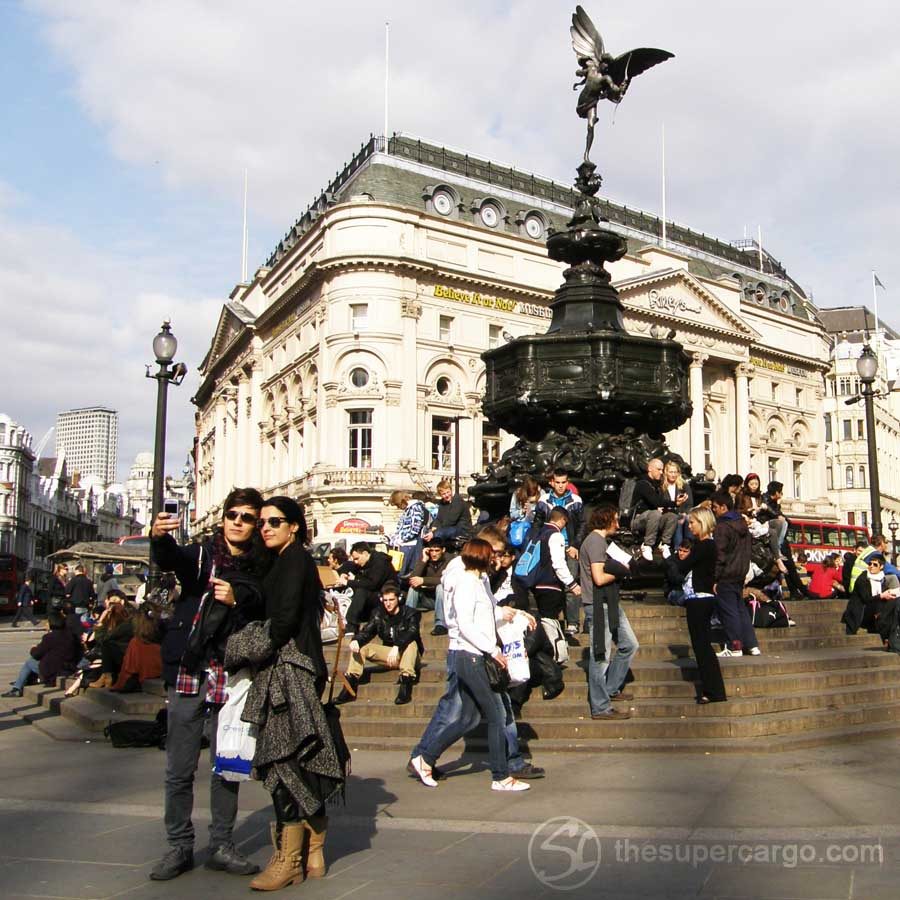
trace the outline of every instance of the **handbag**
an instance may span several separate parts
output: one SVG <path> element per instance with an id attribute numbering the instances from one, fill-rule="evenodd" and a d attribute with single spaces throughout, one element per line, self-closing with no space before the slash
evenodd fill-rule
<path id="1" fill-rule="evenodd" d="M 499 693 L 506 692 L 510 686 L 510 676 L 508 670 L 499 664 L 493 656 L 484 653 L 484 665 L 489 684 L 492 690 Z"/>
<path id="2" fill-rule="evenodd" d="M 568 662 L 569 658 L 568 642 L 558 619 L 546 617 L 542 617 L 540 621 L 542 626 L 553 649 L 553 656 L 555 661 L 560 664 Z"/>

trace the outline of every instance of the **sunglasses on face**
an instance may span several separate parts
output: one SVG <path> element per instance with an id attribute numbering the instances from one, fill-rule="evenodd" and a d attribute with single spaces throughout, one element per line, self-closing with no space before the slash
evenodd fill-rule
<path id="1" fill-rule="evenodd" d="M 257 518 L 254 514 L 245 512 L 239 512 L 235 510 L 228 510 L 224 515 L 225 519 L 234 522 L 239 520 L 243 524 L 252 525 L 257 523 Z"/>
<path id="2" fill-rule="evenodd" d="M 270 517 L 259 519 L 259 525 L 261 528 L 267 525 L 273 529 L 279 528 L 288 521 L 285 517 L 272 516 Z"/>

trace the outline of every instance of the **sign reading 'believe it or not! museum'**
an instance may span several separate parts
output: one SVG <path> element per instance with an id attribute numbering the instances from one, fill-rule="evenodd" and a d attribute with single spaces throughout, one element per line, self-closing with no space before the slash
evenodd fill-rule
<path id="1" fill-rule="evenodd" d="M 541 305 L 483 295 L 478 292 L 468 292 L 459 290 L 442 285 L 434 285 L 434 296 L 438 298 L 499 311 L 533 316 L 543 318 L 552 318 L 552 312 L 549 308 Z"/>

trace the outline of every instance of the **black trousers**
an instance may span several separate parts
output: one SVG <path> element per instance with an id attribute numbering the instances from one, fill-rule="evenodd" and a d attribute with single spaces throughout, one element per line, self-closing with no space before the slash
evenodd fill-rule
<path id="1" fill-rule="evenodd" d="M 685 603 L 687 621 L 694 656 L 697 663 L 703 694 L 711 700 L 726 700 L 726 694 L 720 666 L 716 654 L 711 645 L 711 630 L 710 623 L 711 617 L 716 608 L 716 597 L 688 599 Z"/>
<path id="2" fill-rule="evenodd" d="M 367 621 L 379 600 L 379 592 L 370 590 L 366 588 L 354 587 L 353 596 L 347 611 L 346 619 L 348 630 L 352 624 L 355 630 L 362 622 Z"/>
<path id="3" fill-rule="evenodd" d="M 557 590 L 541 588 L 535 588 L 533 592 L 536 604 L 540 617 L 547 618 L 559 619 L 565 608 L 565 592 L 561 590 Z"/>

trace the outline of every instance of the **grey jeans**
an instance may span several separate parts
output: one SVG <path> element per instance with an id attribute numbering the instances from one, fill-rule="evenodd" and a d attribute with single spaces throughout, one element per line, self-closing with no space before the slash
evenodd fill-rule
<path id="1" fill-rule="evenodd" d="M 659 545 L 671 545 L 672 540 L 678 523 L 678 517 L 675 513 L 666 511 L 662 512 L 657 509 L 652 509 L 640 513 L 633 517 L 632 526 L 632 531 L 643 532 L 643 544 L 652 547 Z"/>
<path id="2" fill-rule="evenodd" d="M 172 686 L 168 688 L 168 730 L 166 744 L 165 807 L 165 824 L 168 842 L 171 846 L 193 849 L 194 831 L 192 820 L 194 778 L 199 762 L 206 711 L 207 680 L 203 679 L 197 696 L 177 694 Z M 213 848 L 232 843 L 232 834 L 237 812 L 239 783 L 226 781 L 211 772 L 216 749 L 216 735 L 218 719 L 218 707 L 212 706 L 210 717 L 210 807 L 211 813 L 210 844 Z"/>

